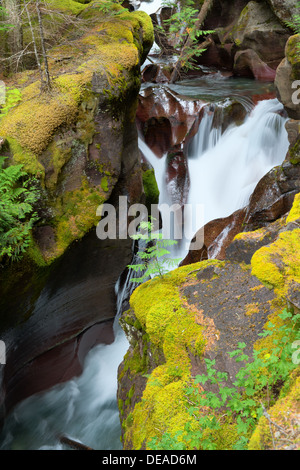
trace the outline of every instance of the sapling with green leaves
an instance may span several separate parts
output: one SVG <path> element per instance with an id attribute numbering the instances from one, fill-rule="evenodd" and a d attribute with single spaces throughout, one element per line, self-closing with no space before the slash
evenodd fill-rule
<path id="1" fill-rule="evenodd" d="M 300 344 L 300 314 L 285 309 L 278 315 L 283 324 L 279 326 L 269 321 L 259 337 L 270 337 L 271 347 L 253 350 L 252 357 L 245 353 L 246 344 L 242 342 L 238 343 L 236 350 L 228 353 L 235 361 L 243 364 L 233 380 L 232 385 L 228 385 L 228 373 L 215 370 L 215 360 L 204 358 L 206 372 L 196 376 L 193 382 L 186 388 L 185 395 L 189 414 L 197 421 L 198 425 L 197 431 L 188 421 L 184 430 L 178 432 L 172 436 L 167 432 L 160 438 L 153 438 L 149 444 L 149 448 L 153 450 L 164 449 L 177 449 L 186 450 L 190 449 L 217 450 L 217 445 L 214 432 L 222 429 L 222 417 L 231 418 L 231 421 L 236 423 L 237 440 L 231 444 L 234 450 L 242 450 L 247 449 L 250 437 L 256 426 L 260 417 L 267 414 L 266 410 L 276 403 L 280 388 L 288 386 L 291 374 L 299 365 L 298 361 L 292 360 L 295 356 L 294 343 Z M 199 383 L 203 387 L 203 391 L 199 391 Z"/>
<path id="2" fill-rule="evenodd" d="M 170 252 L 167 248 L 177 244 L 177 240 L 168 239 L 164 239 L 162 233 L 154 232 L 154 220 L 152 217 L 150 221 L 141 221 L 139 228 L 139 233 L 135 234 L 130 237 L 134 240 L 144 240 L 146 247 L 144 251 L 140 250 L 137 254 L 141 261 L 139 264 L 128 265 L 128 268 L 133 270 L 135 273 L 139 273 L 143 274 L 139 277 L 132 278 L 131 281 L 137 283 L 142 283 L 152 277 L 158 276 L 162 276 L 178 265 L 181 259 L 173 259 L 169 258 Z"/>
<path id="3" fill-rule="evenodd" d="M 170 78 L 172 84 L 180 78 L 181 70 L 191 70 L 196 68 L 196 61 L 197 57 L 201 56 L 212 40 L 208 39 L 199 44 L 199 40 L 203 37 L 215 32 L 212 30 L 203 30 L 202 27 L 207 15 L 213 4 L 213 0 L 204 0 L 200 10 L 196 9 L 192 0 L 183 0 L 176 2 L 167 0 L 163 5 L 171 7 L 174 11 L 170 18 L 163 21 L 163 26 L 159 25 L 156 27 L 159 34 L 165 35 L 171 39 L 175 39 L 176 44 L 174 54 L 178 57 Z"/>

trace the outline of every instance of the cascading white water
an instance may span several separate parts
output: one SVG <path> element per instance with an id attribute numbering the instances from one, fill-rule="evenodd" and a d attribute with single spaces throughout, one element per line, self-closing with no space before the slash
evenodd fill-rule
<path id="1" fill-rule="evenodd" d="M 204 152 L 198 154 L 198 159 L 189 159 L 189 168 L 191 183 L 191 188 L 188 201 L 189 205 L 203 203 L 205 214 L 204 219 L 205 223 L 216 218 L 228 216 L 236 210 L 245 206 L 257 183 L 269 170 L 283 161 L 289 146 L 285 125 L 286 119 L 278 114 L 283 108 L 277 99 L 259 102 L 242 125 L 229 127 L 218 141 Z M 202 134 L 202 125 L 198 132 Z"/>
<path id="2" fill-rule="evenodd" d="M 30 397 L 18 405 L 10 416 L 5 424 L 1 434 L 0 449 L 25 450 L 61 450 L 66 447 L 60 443 L 58 436 L 64 435 L 74 440 L 97 450 L 116 450 L 121 449 L 119 412 L 116 401 L 117 387 L 117 369 L 128 348 L 128 341 L 123 331 L 118 324 L 119 316 L 117 316 L 114 326 L 115 334 L 115 341 L 109 345 L 102 344 L 95 347 L 90 351 L 86 358 L 82 375 L 63 384 L 54 387 L 47 392 Z"/>
<path id="3" fill-rule="evenodd" d="M 187 205 L 191 207 L 202 206 L 203 210 L 202 226 L 214 219 L 228 216 L 246 205 L 258 181 L 272 168 L 281 163 L 285 157 L 289 144 L 285 125 L 286 119 L 279 114 L 283 109 L 283 105 L 276 99 L 259 102 L 241 126 L 231 125 L 222 135 L 221 128 L 213 128 L 213 115 L 210 109 L 204 114 L 198 130 L 189 148 L 188 162 L 190 181 L 190 188 Z M 154 169 L 160 194 L 159 205 L 165 203 L 170 204 L 170 198 L 166 192 L 165 176 L 166 166 L 166 155 L 162 158 L 157 158 L 140 138 L 139 145 L 142 153 Z M 186 229 L 182 232 L 183 238 L 175 250 L 170 249 L 172 256 L 184 258 L 188 251 L 191 238 L 201 226 L 196 226 L 193 212 L 189 218 L 184 220 Z M 183 237 L 186 233 L 190 237 Z M 164 224 L 164 218 L 162 213 L 162 219 Z"/>

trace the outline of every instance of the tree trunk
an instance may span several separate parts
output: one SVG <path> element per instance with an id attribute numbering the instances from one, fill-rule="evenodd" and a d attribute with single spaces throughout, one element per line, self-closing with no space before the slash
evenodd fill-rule
<path id="1" fill-rule="evenodd" d="M 180 72 L 182 64 L 182 58 L 185 51 L 186 50 L 191 47 L 193 42 L 190 34 L 188 34 L 185 42 L 181 50 L 181 53 L 177 62 L 176 63 L 170 78 L 170 83 L 174 83 L 178 79 Z M 202 25 L 207 17 L 208 12 L 211 8 L 213 4 L 214 0 L 204 0 L 202 7 L 198 15 L 197 20 L 195 23 L 193 30 L 200 30 Z M 205 41 L 205 46 L 209 45 L 211 41 Z"/>
<path id="2" fill-rule="evenodd" d="M 24 6 L 27 16 L 30 29 L 32 37 L 33 44 L 34 50 L 35 55 L 37 64 L 40 74 L 41 84 L 41 88 L 45 87 L 44 86 L 43 72 L 42 70 L 40 61 L 37 48 L 37 45 L 33 28 L 30 14 L 26 0 L 24 0 Z"/>
<path id="3" fill-rule="evenodd" d="M 19 0 L 4 0 L 3 5 L 4 6 L 8 24 L 13 26 L 8 30 L 7 35 L 7 52 L 9 56 L 13 56 L 23 51 L 23 31 L 21 17 L 21 8 Z"/>
<path id="4" fill-rule="evenodd" d="M 36 7 L 38 19 L 39 28 L 40 32 L 40 37 L 42 50 L 42 54 L 44 62 L 45 73 L 46 83 L 46 88 L 48 92 L 51 88 L 51 83 L 49 70 L 48 61 L 46 50 L 44 34 L 44 30 L 42 20 L 40 8 L 40 1 L 36 0 Z M 45 89 L 42 88 L 42 91 L 46 90 Z"/>

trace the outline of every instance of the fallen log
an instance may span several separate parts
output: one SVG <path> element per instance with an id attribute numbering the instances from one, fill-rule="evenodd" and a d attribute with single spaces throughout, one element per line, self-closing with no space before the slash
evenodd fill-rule
<path id="1" fill-rule="evenodd" d="M 83 444 L 70 438 L 66 436 L 59 436 L 59 438 L 58 438 L 61 443 L 77 450 L 95 450 Z"/>

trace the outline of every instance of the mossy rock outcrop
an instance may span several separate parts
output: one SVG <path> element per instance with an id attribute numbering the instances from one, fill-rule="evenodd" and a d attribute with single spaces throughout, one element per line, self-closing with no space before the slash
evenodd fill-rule
<path id="1" fill-rule="evenodd" d="M 236 238 L 243 240 L 243 250 L 247 250 L 247 238 L 252 255 L 247 262 L 230 260 L 209 260 L 181 267 L 163 277 L 151 280 L 136 289 L 130 299 L 130 310 L 122 315 L 121 322 L 130 342 L 130 347 L 119 369 L 119 381 L 118 396 L 122 426 L 122 436 L 125 449 L 153 449 L 153 438 L 159 448 L 167 434 L 182 449 L 194 449 L 195 443 L 191 436 L 198 431 L 199 409 L 192 414 L 188 412 L 190 405 L 188 391 L 193 385 L 193 377 L 206 372 L 205 359 L 213 360 L 218 371 L 227 373 L 226 385 L 231 386 L 241 365 L 227 354 L 235 349 L 240 342 L 246 343 L 244 352 L 250 357 L 254 349 L 258 352 L 264 348 L 264 354 L 271 353 L 273 346 L 271 337 L 260 338 L 259 334 L 267 327 L 269 321 L 276 325 L 276 341 L 280 341 L 281 327 L 284 323 L 280 315 L 285 308 L 297 314 L 299 305 L 300 267 L 299 194 L 288 216 L 273 224 L 272 239 L 261 247 L 261 238 L 265 237 L 266 229 L 262 228 L 254 232 L 245 232 Z M 222 424 L 220 429 L 206 433 L 217 449 L 233 449 L 237 439 L 237 422 L 222 411 L 218 418 Z M 288 384 L 282 384 L 278 387 L 285 391 L 280 396 L 295 421 L 295 399 L 292 387 L 294 383 L 291 379 Z M 249 447 L 261 442 L 261 438 L 248 435 Z M 203 385 L 204 392 L 213 391 L 207 383 Z M 253 436 L 260 433 L 260 420 Z M 205 437 L 205 432 L 196 445 L 201 449 L 201 439 Z M 134 382 L 135 388 L 130 395 Z M 199 412 L 205 415 L 205 409 Z"/>
<path id="2" fill-rule="evenodd" d="M 299 120 L 300 118 L 299 93 L 300 65 L 300 35 L 298 34 L 290 37 L 286 44 L 285 51 L 285 57 L 278 66 L 275 79 L 275 86 L 279 100 L 283 103 L 288 114 L 292 119 Z"/>
<path id="3" fill-rule="evenodd" d="M 135 115 L 140 84 L 140 67 L 152 45 L 153 39 L 153 30 L 150 17 L 142 12 L 130 12 L 116 5 L 116 13 L 104 14 L 99 8 L 99 2 L 92 2 L 86 5 L 77 4 L 80 8 L 80 17 L 84 22 L 85 28 L 68 31 L 68 41 L 51 49 L 49 64 L 52 80 L 52 89 L 47 93 L 41 93 L 37 71 L 29 71 L 13 76 L 10 85 L 21 90 L 21 101 L 0 120 L 0 135 L 4 142 L 2 153 L 10 157 L 11 164 L 22 164 L 25 171 L 39 179 L 42 195 L 39 210 L 40 222 L 34 237 L 36 250 L 42 253 L 43 262 L 48 263 L 62 254 L 71 243 L 86 234 L 100 220 L 96 215 L 97 207 L 108 199 L 122 176 L 123 191 L 129 194 L 130 202 L 137 202 L 142 192 L 142 179 L 135 123 Z M 43 237 L 45 231 L 48 235 Z"/>
<path id="4" fill-rule="evenodd" d="M 284 48 L 290 33 L 287 28 L 280 23 L 266 2 L 260 2 L 250 1 L 241 12 L 238 21 L 218 33 L 222 43 L 233 43 L 240 50 L 253 50 L 264 63 L 275 69 L 284 56 Z"/>

